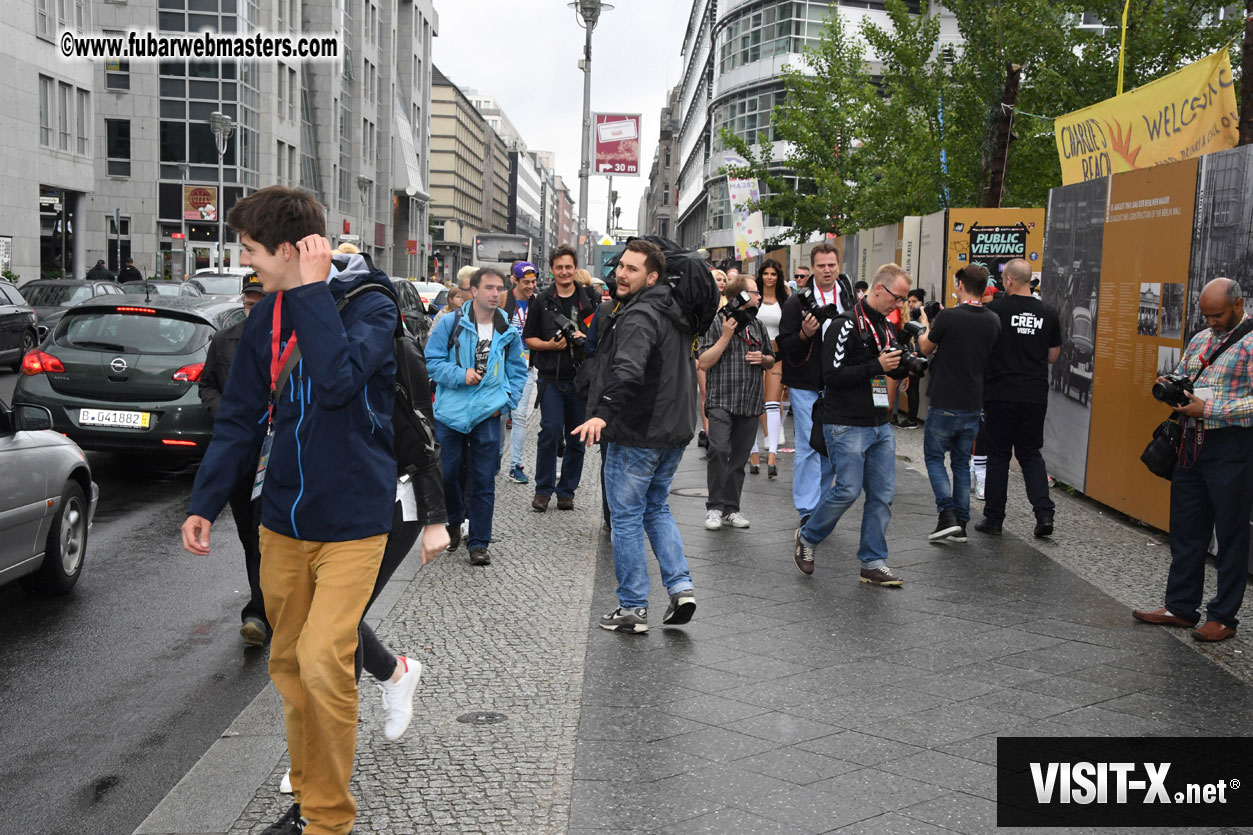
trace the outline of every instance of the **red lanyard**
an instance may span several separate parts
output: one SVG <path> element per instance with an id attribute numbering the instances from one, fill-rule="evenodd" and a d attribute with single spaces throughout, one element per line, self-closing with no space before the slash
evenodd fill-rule
<path id="1" fill-rule="evenodd" d="M 861 331 L 863 322 L 874 338 L 878 350 L 882 352 L 884 348 L 884 342 L 880 340 L 879 334 L 867 315 L 865 315 L 862 303 L 856 305 L 859 332 Z"/>
<path id="2" fill-rule="evenodd" d="M 755 336 L 750 336 L 748 333 L 750 326 L 746 326 L 738 330 L 737 334 L 742 341 L 752 349 L 756 350 L 761 343 Z"/>
<path id="3" fill-rule="evenodd" d="M 824 292 L 815 283 L 814 291 L 819 300 L 821 306 L 828 304 L 835 304 L 837 299 L 837 292 L 834 285 L 831 292 L 831 302 L 826 301 Z"/>
<path id="4" fill-rule="evenodd" d="M 294 351 L 297 343 L 297 338 L 294 332 L 280 354 L 281 312 L 281 307 L 283 291 L 277 292 L 273 309 L 271 350 L 271 375 L 269 419 L 272 424 L 274 403 L 278 395 L 277 384 L 283 368 Z"/>
<path id="5" fill-rule="evenodd" d="M 529 305 L 533 299 L 529 299 L 524 302 L 515 298 L 515 314 L 519 321 L 520 328 L 524 330 L 527 319 L 529 315 Z"/>

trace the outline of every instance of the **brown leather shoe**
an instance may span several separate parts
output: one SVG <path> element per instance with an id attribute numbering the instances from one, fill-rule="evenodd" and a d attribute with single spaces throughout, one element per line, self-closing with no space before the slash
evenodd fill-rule
<path id="1" fill-rule="evenodd" d="M 574 510 L 574 501 L 573 497 L 559 496 L 557 500 L 557 506 L 559 510 Z"/>
<path id="2" fill-rule="evenodd" d="M 549 495 L 535 494 L 532 503 L 532 508 L 538 512 L 545 512 L 548 508 L 551 498 Z"/>
<path id="3" fill-rule="evenodd" d="M 1189 622 L 1170 613 L 1166 607 L 1150 610 L 1146 609 L 1134 610 L 1132 614 L 1135 619 L 1151 624 L 1185 628 L 1194 628 L 1195 624 Z"/>
<path id="4" fill-rule="evenodd" d="M 1216 642 L 1226 640 L 1235 636 L 1236 629 L 1213 620 L 1207 620 L 1204 624 L 1192 631 L 1192 636 L 1194 640 L 1202 642 Z"/>

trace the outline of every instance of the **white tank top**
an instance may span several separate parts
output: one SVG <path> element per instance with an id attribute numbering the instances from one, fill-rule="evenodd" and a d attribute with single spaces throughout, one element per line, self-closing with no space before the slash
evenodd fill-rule
<path id="1" fill-rule="evenodd" d="M 757 318 L 762 323 L 766 330 L 768 338 L 772 341 L 776 340 L 781 319 L 781 305 L 777 303 L 769 304 L 763 302 L 759 307 Z"/>

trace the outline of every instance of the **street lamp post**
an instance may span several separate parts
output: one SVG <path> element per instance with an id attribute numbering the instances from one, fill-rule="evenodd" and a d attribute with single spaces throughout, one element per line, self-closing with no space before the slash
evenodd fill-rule
<path id="1" fill-rule="evenodd" d="M 217 200 L 218 232 L 218 266 L 220 272 L 225 268 L 224 209 L 224 156 L 230 139 L 235 130 L 236 124 L 230 117 L 220 112 L 216 111 L 211 114 L 210 121 L 211 130 L 215 138 L 219 161 L 218 191 Z"/>
<path id="2" fill-rule="evenodd" d="M 365 241 L 366 215 L 367 197 L 369 190 L 373 183 L 371 179 L 364 176 L 357 176 L 356 183 L 360 193 L 361 210 L 359 236 L 360 248 L 363 252 L 366 246 Z"/>
<path id="3" fill-rule="evenodd" d="M 187 279 L 191 273 L 188 262 L 188 243 L 186 233 L 186 182 L 189 171 L 189 164 L 185 162 L 178 164 L 180 172 L 180 232 L 182 236 L 182 249 L 183 279 Z"/>
<path id="4" fill-rule="evenodd" d="M 577 10 L 580 25 L 586 29 L 584 58 L 581 64 L 584 76 L 582 137 L 580 175 L 578 221 L 580 236 L 585 240 L 584 263 L 590 262 L 591 243 L 588 232 L 588 197 L 590 170 L 591 142 L 591 78 L 592 34 L 602 11 L 612 10 L 613 6 L 600 0 L 577 0 L 567 5 Z"/>

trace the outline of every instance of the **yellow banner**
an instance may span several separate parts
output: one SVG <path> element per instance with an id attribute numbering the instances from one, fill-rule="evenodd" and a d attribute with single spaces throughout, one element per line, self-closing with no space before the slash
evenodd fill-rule
<path id="1" fill-rule="evenodd" d="M 1207 153 L 1235 147 L 1238 141 L 1238 120 L 1229 55 L 1225 49 L 1127 93 L 1055 119 L 1055 135 L 1065 186 L 1113 174 L 1201 156 Z"/>

